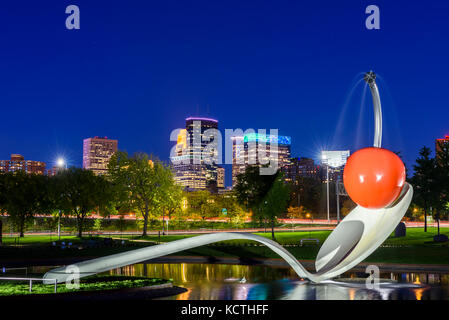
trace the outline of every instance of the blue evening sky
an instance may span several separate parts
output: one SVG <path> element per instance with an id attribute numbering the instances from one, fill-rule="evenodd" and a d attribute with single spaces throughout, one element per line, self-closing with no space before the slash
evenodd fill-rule
<path id="1" fill-rule="evenodd" d="M 66 157 L 71 165 L 82 166 L 82 138 L 104 135 L 119 140 L 119 148 L 130 152 L 143 151 L 167 160 L 171 146 L 169 136 L 172 129 L 183 127 L 186 116 L 198 115 L 218 118 L 220 128 L 278 128 L 280 134 L 292 136 L 292 155 L 317 158 L 321 148 L 355 149 L 372 144 L 373 118 L 371 97 L 360 80 L 363 73 L 371 69 L 380 75 L 379 84 L 384 112 L 384 147 L 401 152 L 410 169 L 423 144 L 433 148 L 434 139 L 449 134 L 449 3 L 443 0 L 415 1 L 294 1 L 198 0 L 166 1 L 43 1 L 3 1 L 0 5 L 0 159 L 9 159 L 10 153 L 21 153 L 28 159 L 45 161 L 50 168 L 59 155 Z M 79 5 L 81 13 L 81 30 L 65 29 L 65 7 L 71 4 Z M 380 30 L 366 30 L 365 25 L 365 9 L 370 3 L 380 7 Z M 230 170 L 226 181 L 230 183 Z"/>

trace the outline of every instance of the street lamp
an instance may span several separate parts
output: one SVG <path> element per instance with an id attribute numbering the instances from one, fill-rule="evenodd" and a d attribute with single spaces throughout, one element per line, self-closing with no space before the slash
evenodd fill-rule
<path id="1" fill-rule="evenodd" d="M 66 163 L 64 159 L 65 158 L 60 157 L 59 159 L 58 157 L 56 164 L 57 164 L 58 172 L 66 168 Z M 61 232 L 61 210 L 59 210 L 58 221 L 58 240 L 60 240 Z"/>
<path id="2" fill-rule="evenodd" d="M 65 160 L 62 158 L 58 158 L 57 161 L 57 167 L 60 168 L 64 168 L 65 166 Z"/>
<path id="3" fill-rule="evenodd" d="M 327 155 L 323 153 L 322 156 L 323 163 L 327 164 L 326 165 L 326 180 L 327 198 L 327 217 L 328 223 L 330 222 L 329 201 L 329 165 L 327 159 Z"/>
<path id="4" fill-rule="evenodd" d="M 322 163 L 326 165 L 327 171 L 326 175 L 327 191 L 327 216 L 328 222 L 330 222 L 329 203 L 329 165 L 333 168 L 340 168 L 345 165 L 346 161 L 350 154 L 349 150 L 345 150 L 343 151 L 321 151 L 321 155 Z M 338 177 L 336 180 L 337 205 L 337 221 L 339 221 L 339 202 Z"/>

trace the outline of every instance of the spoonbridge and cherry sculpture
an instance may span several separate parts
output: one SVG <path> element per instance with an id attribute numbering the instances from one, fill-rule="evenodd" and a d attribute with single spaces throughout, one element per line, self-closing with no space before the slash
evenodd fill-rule
<path id="1" fill-rule="evenodd" d="M 53 284 L 55 278 L 58 283 L 69 281 L 75 277 L 84 277 L 178 252 L 224 240 L 242 239 L 256 241 L 265 245 L 275 252 L 289 264 L 300 277 L 318 283 L 335 277 L 349 270 L 364 260 L 382 244 L 394 230 L 405 214 L 412 200 L 413 190 L 412 186 L 405 182 L 405 166 L 399 157 L 394 153 L 386 149 L 381 148 L 382 132 L 382 117 L 381 104 L 378 89 L 375 81 L 376 75 L 371 71 L 366 73 L 364 79 L 369 85 L 374 105 L 375 125 L 374 146 L 358 150 L 348 158 L 343 175 L 343 180 L 347 193 L 358 206 L 354 209 L 342 220 L 325 241 L 318 253 L 315 264 L 316 273 L 309 272 L 301 265 L 295 257 L 278 243 L 263 237 L 248 233 L 228 232 L 207 234 L 162 244 L 98 258 L 51 270 L 44 275 L 44 283 Z M 72 274 L 76 269 L 76 275 Z"/>

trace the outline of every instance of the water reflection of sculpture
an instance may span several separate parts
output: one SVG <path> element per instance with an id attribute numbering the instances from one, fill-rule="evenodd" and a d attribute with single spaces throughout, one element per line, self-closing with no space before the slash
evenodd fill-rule
<path id="1" fill-rule="evenodd" d="M 381 148 L 382 132 L 382 116 L 380 99 L 378 89 L 375 81 L 376 77 L 373 72 L 367 72 L 364 78 L 369 85 L 373 98 L 375 121 L 374 147 L 362 149 L 356 152 L 348 159 L 343 176 L 345 187 L 349 195 L 358 205 L 354 210 L 349 213 L 335 229 L 326 240 L 318 253 L 315 265 L 317 273 L 309 273 L 296 259 L 293 255 L 277 243 L 266 238 L 251 234 L 239 233 L 224 233 L 208 234 L 117 254 L 86 261 L 75 264 L 79 269 L 81 277 L 86 276 L 178 252 L 220 241 L 234 239 L 243 239 L 256 241 L 262 243 L 281 256 L 295 271 L 299 277 L 308 279 L 314 282 L 318 282 L 335 277 L 350 269 L 366 258 L 384 242 L 402 219 L 412 199 L 413 189 L 405 180 L 405 167 L 397 155 L 388 150 Z M 55 279 L 59 282 L 65 282 L 69 276 L 66 272 L 66 267 L 50 270 L 43 277 L 47 279 Z"/>

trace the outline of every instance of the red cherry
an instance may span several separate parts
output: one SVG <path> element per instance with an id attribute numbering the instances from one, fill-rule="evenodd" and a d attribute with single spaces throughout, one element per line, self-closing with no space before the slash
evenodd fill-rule
<path id="1" fill-rule="evenodd" d="M 396 154 L 386 149 L 373 147 L 369 147 L 357 151 L 348 158 L 343 174 L 343 180 L 347 193 L 354 202 L 363 207 L 373 209 L 383 208 L 391 204 L 399 195 L 404 185 L 406 176 L 404 164 Z"/>

